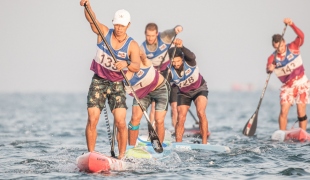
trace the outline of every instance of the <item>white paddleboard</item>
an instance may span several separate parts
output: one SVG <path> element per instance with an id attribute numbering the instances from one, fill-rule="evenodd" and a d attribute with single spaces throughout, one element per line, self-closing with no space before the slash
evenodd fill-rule
<path id="1" fill-rule="evenodd" d="M 295 129 L 285 130 L 278 130 L 273 133 L 271 137 L 272 140 L 283 142 L 288 140 L 297 141 L 301 142 L 310 141 L 310 135 L 304 130 L 300 128 L 293 128 Z"/>

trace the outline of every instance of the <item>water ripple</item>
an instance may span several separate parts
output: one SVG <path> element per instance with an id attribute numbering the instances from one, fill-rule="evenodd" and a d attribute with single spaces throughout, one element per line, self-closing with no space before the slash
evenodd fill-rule
<path id="1" fill-rule="evenodd" d="M 211 135 L 208 143 L 229 146 L 231 153 L 221 153 L 202 151 L 173 151 L 170 156 L 159 161 L 141 160 L 132 160 L 130 168 L 126 171 L 120 172 L 111 172 L 107 174 L 89 174 L 78 171 L 75 161 L 76 157 L 87 151 L 85 139 L 85 128 L 87 115 L 85 98 L 87 94 L 0 94 L 0 158 L 1 166 L 0 171 L 2 179 L 129 179 L 241 179 L 278 179 L 298 177 L 299 178 L 310 179 L 310 158 L 309 149 L 310 143 L 282 142 L 275 142 L 270 140 L 270 135 L 278 128 L 277 119 L 279 107 L 278 102 L 274 100 L 275 93 L 271 92 L 266 93 L 265 97 L 260 110 L 256 135 L 252 137 L 246 137 L 241 132 L 245 124 L 256 108 L 260 92 L 246 93 L 221 93 L 213 92 L 212 97 L 209 101 L 207 113 Z M 110 147 L 105 122 L 102 116 L 97 127 L 98 133 L 96 150 L 106 154 L 110 154 Z M 289 112 L 289 125 L 293 123 L 297 112 Z M 195 122 L 189 115 L 186 122 L 186 127 L 192 127 Z M 171 118 L 166 116 L 165 126 L 171 130 Z M 147 128 L 146 120 L 142 119 L 140 129 Z M 192 142 L 200 138 L 187 137 L 184 141 Z M 110 125 L 113 125 L 112 116 L 109 111 Z M 128 103 L 132 103 L 132 99 L 127 99 Z M 132 113 L 127 113 L 128 119 Z M 116 145 L 116 152 L 119 152 Z"/>

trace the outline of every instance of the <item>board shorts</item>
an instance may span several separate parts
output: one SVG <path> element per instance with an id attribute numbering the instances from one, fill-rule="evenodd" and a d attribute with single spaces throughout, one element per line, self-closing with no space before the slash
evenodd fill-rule
<path id="1" fill-rule="evenodd" d="M 169 102 L 170 104 L 174 102 L 177 102 L 177 95 L 179 91 L 179 89 L 175 84 L 171 84 L 171 89 L 169 97 Z M 169 68 L 167 67 L 166 69 L 160 72 L 166 79 L 167 77 L 170 72 Z"/>
<path id="2" fill-rule="evenodd" d="M 123 82 L 113 82 L 100 77 L 99 76 L 95 74 L 92 79 L 92 81 L 89 88 L 87 99 L 87 108 L 96 107 L 98 107 L 101 112 L 105 105 L 106 99 L 108 99 L 108 102 L 111 112 L 115 109 L 118 108 L 126 108 L 127 110 L 126 101 L 126 93 L 125 91 Z"/>
<path id="3" fill-rule="evenodd" d="M 195 101 L 198 96 L 206 96 L 204 97 L 208 98 L 208 88 L 205 81 L 198 89 L 192 90 L 186 93 L 182 92 L 179 91 L 178 95 L 177 106 L 184 105 L 186 105 L 191 106 L 191 102 L 194 101 Z"/>
<path id="4" fill-rule="evenodd" d="M 142 106 L 146 109 L 147 109 L 152 102 L 153 100 L 155 103 L 155 111 L 167 111 L 168 109 L 169 98 L 170 90 L 170 85 L 165 79 L 156 89 L 152 91 L 144 97 L 139 100 Z M 138 106 L 138 104 L 135 98 L 133 100 L 133 106 Z"/>
<path id="5" fill-rule="evenodd" d="M 177 102 L 179 89 L 176 85 L 173 85 L 171 86 L 170 97 L 169 101 L 170 103 Z"/>
<path id="6" fill-rule="evenodd" d="M 290 103 L 291 104 L 309 104 L 309 98 L 310 82 L 305 74 L 303 77 L 299 79 L 294 81 L 288 85 L 289 84 L 284 84 L 281 86 L 280 93 L 280 104 Z"/>

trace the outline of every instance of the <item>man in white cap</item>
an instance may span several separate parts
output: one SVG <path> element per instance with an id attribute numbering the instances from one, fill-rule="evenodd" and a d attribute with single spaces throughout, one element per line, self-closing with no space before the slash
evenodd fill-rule
<path id="1" fill-rule="evenodd" d="M 131 37 L 127 36 L 126 31 L 130 24 L 130 14 L 124 9 L 116 11 L 113 20 L 114 29 L 109 29 L 106 25 L 102 24 L 97 20 L 95 15 L 91 8 L 89 0 L 81 0 L 79 5 L 83 6 L 86 4 L 91 13 L 109 45 L 111 47 L 117 62 L 115 63 L 113 57 L 108 50 L 94 23 L 86 10 L 84 10 L 86 19 L 90 23 L 92 31 L 97 35 L 97 51 L 90 68 L 94 73 L 87 97 L 88 119 L 85 132 L 88 149 L 91 152 L 95 150 L 95 146 L 97 134 L 96 127 L 99 120 L 100 114 L 105 105 L 106 98 L 108 100 L 109 106 L 114 118 L 114 122 L 117 128 L 117 135 L 119 154 L 118 158 L 120 159 L 124 157 L 127 143 L 128 135 L 126 124 L 126 93 L 122 81 L 124 78 L 120 71 L 123 70 L 125 74 L 127 70 L 134 73 L 139 71 L 140 67 L 140 62 L 139 45 Z"/>

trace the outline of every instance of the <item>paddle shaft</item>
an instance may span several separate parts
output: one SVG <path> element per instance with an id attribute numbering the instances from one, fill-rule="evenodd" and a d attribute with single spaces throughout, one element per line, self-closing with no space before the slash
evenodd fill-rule
<path id="1" fill-rule="evenodd" d="M 172 45 L 174 40 L 175 40 L 175 39 L 177 35 L 176 33 L 172 40 L 165 54 L 162 59 L 160 64 L 157 69 L 159 71 L 160 71 L 160 67 L 161 67 L 163 62 L 164 62 L 166 55 L 167 57 L 168 51 Z M 171 59 L 170 62 L 171 64 Z"/>
<path id="2" fill-rule="evenodd" d="M 168 80 L 169 74 L 171 73 L 171 69 L 170 68 L 172 66 L 172 59 L 174 58 L 177 46 L 176 48 L 175 46 L 172 54 L 172 58 L 170 58 L 170 63 L 170 67 L 168 65 L 167 68 L 168 68 L 165 79 Z"/>
<path id="3" fill-rule="evenodd" d="M 110 125 L 109 122 L 107 110 L 105 104 L 103 108 L 103 109 L 106 122 L 106 125 L 108 134 L 111 147 L 111 156 L 114 157 L 115 157 L 115 153 L 114 149 L 115 143 L 115 137 L 114 139 L 115 135 L 114 129 L 115 127 L 115 123 L 113 123 L 113 134 L 111 135 Z"/>
<path id="4" fill-rule="evenodd" d="M 271 73 L 268 73 L 268 74 L 265 85 L 260 98 L 259 103 L 256 110 L 249 120 L 247 121 L 246 125 L 245 125 L 243 130 L 243 134 L 247 136 L 253 136 L 255 133 L 257 125 L 257 118 L 260 106 L 262 102 L 262 100 L 264 96 L 265 92 L 267 88 L 268 83 L 271 75 Z"/>
<path id="5" fill-rule="evenodd" d="M 116 157 L 115 154 L 114 150 L 115 144 L 116 129 L 116 126 L 114 122 L 113 124 L 113 134 L 111 144 L 111 155 L 112 157 Z"/>
<path id="6" fill-rule="evenodd" d="M 243 130 L 243 134 L 247 136 L 253 136 L 255 133 L 257 125 L 257 118 L 260 106 L 262 102 L 262 100 L 264 96 L 271 74 L 271 72 L 269 72 L 266 80 L 265 85 L 262 92 L 258 105 L 256 110 L 252 116 L 247 122 Z M 282 42 L 282 40 L 286 30 L 287 24 L 285 24 L 285 26 L 283 30 L 279 44 L 276 51 L 274 53 L 274 58 L 273 63 L 275 62 L 277 53 Z"/>
<path id="7" fill-rule="evenodd" d="M 199 122 L 196 118 L 192 111 L 189 109 L 189 112 L 193 118 L 196 124 L 199 124 Z"/>
<path id="8" fill-rule="evenodd" d="M 268 74 L 264 88 L 262 93 L 260 99 L 257 109 L 257 111 L 259 110 L 260 106 L 266 90 L 267 88 L 268 83 L 271 75 L 271 73 L 268 73 Z M 283 38 L 284 35 L 286 30 L 287 25 L 286 23 L 282 33 L 281 38 L 281 39 L 277 48 L 277 50 L 274 54 L 274 58 L 273 62 L 275 62 L 277 54 L 277 52 L 278 51 L 282 42 Z"/>
<path id="9" fill-rule="evenodd" d="M 262 92 L 258 105 L 256 112 L 257 111 L 258 113 L 261 104 L 262 102 L 262 100 L 263 98 L 268 85 L 269 80 L 271 75 L 271 73 L 268 73 L 267 79 L 266 80 L 265 85 Z"/>
<path id="10" fill-rule="evenodd" d="M 150 122 L 150 120 L 147 114 L 145 109 L 142 105 L 133 88 L 130 84 L 130 83 L 124 73 L 123 70 L 120 70 L 120 71 L 126 82 L 128 86 L 129 86 L 134 97 L 144 114 L 146 119 L 147 119 L 148 125 L 149 130 L 152 130 L 152 133 L 149 133 L 152 135 L 151 140 L 152 138 L 159 139 L 157 134 L 153 127 L 152 126 Z M 98 32 L 105 44 L 112 57 L 115 63 L 116 61 L 117 63 L 116 58 L 109 45 L 99 27 L 95 20 L 95 19 L 85 3 L 84 6 L 86 10 L 89 15 L 95 26 L 98 31 Z M 160 142 L 156 142 L 158 146 L 162 148 L 162 146 Z"/>

